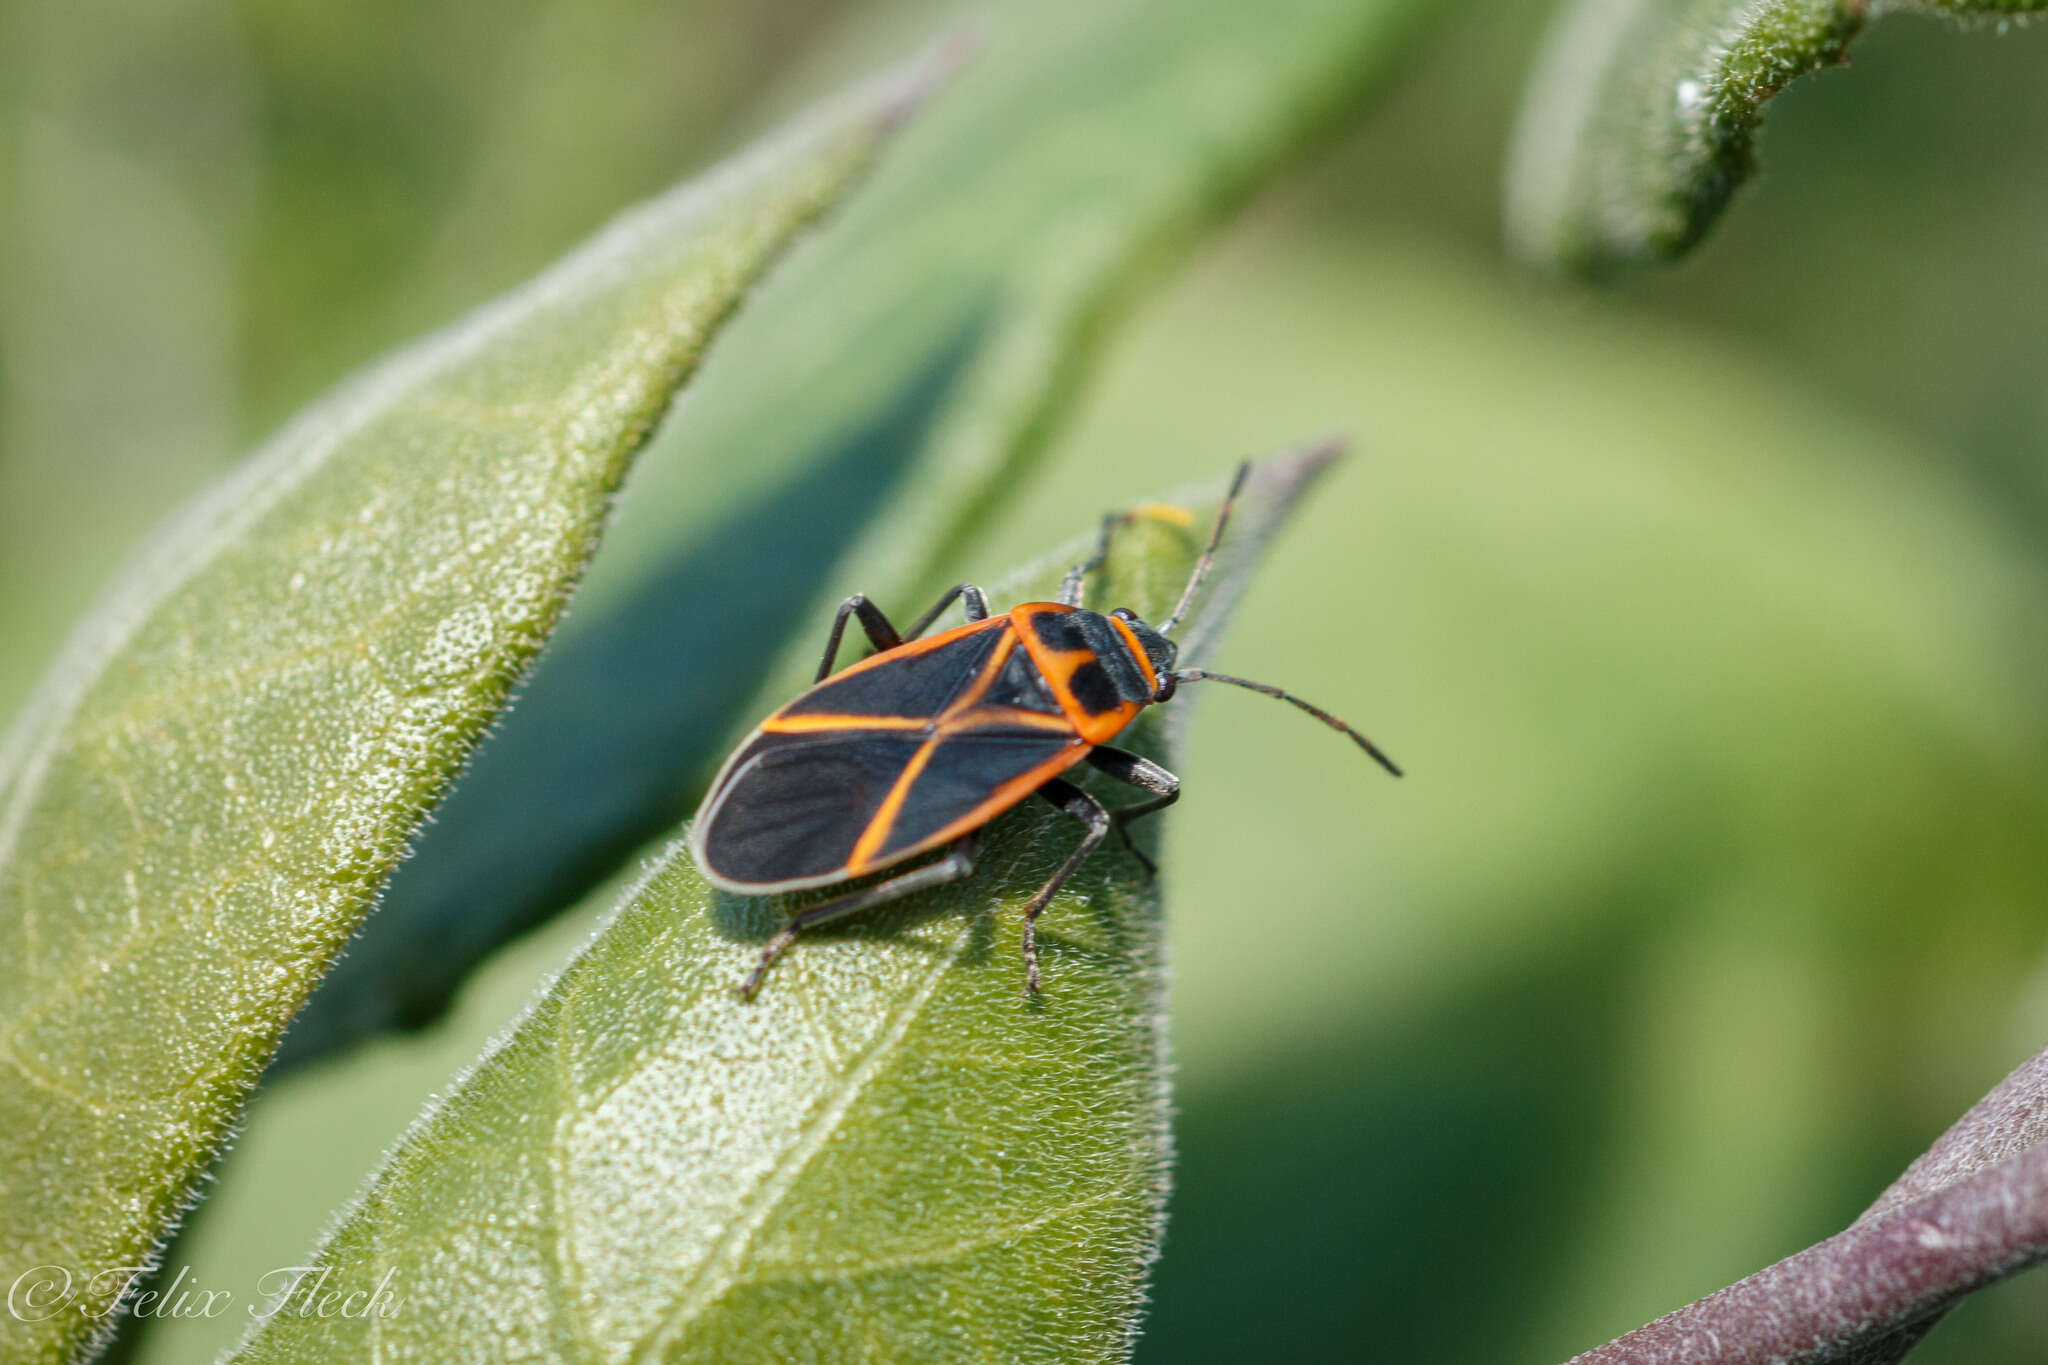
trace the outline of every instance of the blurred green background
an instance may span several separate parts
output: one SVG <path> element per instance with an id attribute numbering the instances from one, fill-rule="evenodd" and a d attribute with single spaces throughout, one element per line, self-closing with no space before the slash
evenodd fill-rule
<path id="1" fill-rule="evenodd" d="M 2048 1039 L 2043 671 L 2048 601 L 2048 234 L 2048 32 L 1958 34 L 1912 18 L 1879 24 L 1846 72 L 1795 86 L 1764 136 L 1766 175 L 1691 263 L 1597 295 L 1527 280 L 1503 263 L 1496 225 L 1499 162 L 1541 7 L 1491 0 L 1444 13 L 1395 85 L 1279 178 L 1135 307 L 1043 467 L 974 554 L 988 578 L 1085 527 L 1099 511 L 1324 430 L 1359 438 L 1248 595 L 1222 665 L 1297 688 L 1362 724 L 1410 768 L 1397 786 L 1290 713 L 1234 692 L 1205 698 L 1168 840 L 1180 1145 L 1178 1188 L 1141 1359 L 1560 1360 L 1836 1231 L 1976 1096 Z M 157 518 L 348 369 L 527 276 L 603 219 L 938 24 L 945 7 L 842 0 L 376 1 L 170 0 L 0 8 L 0 711 L 11 713 L 99 585 Z M 177 1258 L 206 1286 L 236 1286 L 297 1259 L 384 1147 L 591 927 L 565 918 L 499 954 L 447 1021 L 267 1086 Z M 2048 1337 L 2048 1279 L 2032 1276 L 1967 1303 L 1915 1359 L 2036 1362 Z M 209 1359 L 235 1324 L 160 1324 L 135 1351 L 151 1363 Z"/>

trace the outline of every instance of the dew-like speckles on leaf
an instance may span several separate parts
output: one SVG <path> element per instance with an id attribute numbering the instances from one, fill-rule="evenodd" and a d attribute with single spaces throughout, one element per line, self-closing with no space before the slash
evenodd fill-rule
<path id="1" fill-rule="evenodd" d="M 696 366 L 708 338 L 789 238 L 855 177 L 930 73 L 870 87 L 793 132 L 624 217 L 534 283 L 376 367 L 309 410 L 170 526 L 88 619 L 0 754 L 0 1265 L 99 1268 L 141 1264 L 220 1140 L 286 1024 L 355 926 L 406 843 L 552 628 L 590 555 L 626 466 Z M 88 1293 L 69 1311 L 6 1326 L 9 1360 L 66 1360 L 107 1321 L 105 1295 Z"/>

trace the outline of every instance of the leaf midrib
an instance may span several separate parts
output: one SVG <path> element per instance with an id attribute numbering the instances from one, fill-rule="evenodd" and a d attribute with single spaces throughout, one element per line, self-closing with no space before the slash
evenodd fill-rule
<path id="1" fill-rule="evenodd" d="M 951 955 L 923 975 L 915 992 L 896 1009 L 864 1057 L 841 1080 L 790 1145 L 763 1176 L 666 1319 L 631 1356 L 636 1365 L 661 1361 L 668 1346 L 724 1295 L 747 1279 L 735 1272 L 737 1262 L 853 1108 L 871 1081 L 895 1058 L 896 1052 L 940 985 L 959 967 L 971 942 L 971 914 L 959 914 Z M 1042 821 L 1029 838 L 1022 840 L 1000 874 L 987 883 L 995 889 L 976 914 L 991 914 L 1000 907 L 1003 892 L 1049 831 L 1050 824 Z"/>

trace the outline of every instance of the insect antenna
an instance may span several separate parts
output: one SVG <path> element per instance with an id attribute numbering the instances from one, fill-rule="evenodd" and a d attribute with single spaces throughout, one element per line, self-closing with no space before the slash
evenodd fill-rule
<path id="1" fill-rule="evenodd" d="M 1223 501 L 1207 545 L 1195 566 L 1181 596 L 1172 613 L 1159 629 L 1160 635 L 1170 635 L 1188 611 L 1202 583 L 1212 568 L 1216 553 L 1234 507 L 1248 479 L 1252 466 L 1249 460 L 1239 465 Z"/>
<path id="2" fill-rule="evenodd" d="M 1250 680 L 1196 668 L 1177 671 L 1174 675 L 1177 682 L 1217 681 L 1240 687 L 1287 702 L 1349 737 L 1370 756 L 1395 777 L 1403 776 L 1402 770 L 1368 738 L 1339 718 L 1304 700 L 1276 687 Z"/>

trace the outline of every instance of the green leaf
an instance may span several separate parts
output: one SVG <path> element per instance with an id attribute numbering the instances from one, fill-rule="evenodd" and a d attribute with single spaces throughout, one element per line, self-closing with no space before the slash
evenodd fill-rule
<path id="1" fill-rule="evenodd" d="M 928 68 L 871 87 L 790 135 L 623 217 L 533 284 L 376 367 L 304 414 L 170 528 L 89 619 L 0 755 L 0 1267 L 60 1266 L 78 1282 L 62 1311 L 7 1327 L 9 1360 L 65 1359 L 99 1328 L 126 1266 L 142 1264 L 217 1146 L 282 1030 L 357 923 L 419 822 L 551 629 L 601 530 L 611 494 L 719 325 L 786 242 L 850 182 L 932 79 Z"/>
<path id="2" fill-rule="evenodd" d="M 1570 0 L 1558 17 L 1529 84 L 1508 164 L 1505 225 L 1512 249 L 1531 263 L 1591 275 L 1683 255 L 1701 240 L 1734 193 L 1756 170 L 1755 138 L 1768 102 L 1799 76 L 1847 62 L 1848 49 L 1877 7 L 1862 0 Z M 2022 16 L 2048 9 L 2048 0 L 1919 0 L 1882 7 L 1976 19 Z"/>
<path id="3" fill-rule="evenodd" d="M 474 1071 L 419 1120 L 316 1258 L 322 1293 L 360 1297 L 387 1286 L 392 1316 L 288 1311 L 262 1325 L 237 1360 L 261 1362 L 391 1357 L 442 1360 L 1116 1360 L 1126 1357 L 1162 1218 L 1169 1156 L 1158 889 L 1121 850 L 1098 853 L 1040 920 L 1046 994 L 1022 999 L 1018 911 L 1074 842 L 1073 822 L 1031 801 L 991 825 L 975 877 L 799 939 L 748 1005 L 733 990 L 790 906 L 712 892 L 676 843 L 595 941 Z M 1191 513 L 1145 508 L 1119 532 L 1091 603 L 1124 602 L 1157 621 L 1172 607 L 1213 514 L 1214 493 Z M 1329 450 L 1264 465 L 1187 646 L 1211 639 L 1253 557 Z M 1085 539 L 998 588 L 997 602 L 1049 593 Z M 1163 756 L 1159 727 L 1140 725 L 1133 747 Z"/>
<path id="4" fill-rule="evenodd" d="M 508 937 L 552 915 L 689 812 L 760 681 L 789 642 L 855 589 L 895 604 L 927 590 L 935 568 L 970 543 L 1035 461 L 1135 285 L 1183 249 L 1297 147 L 1373 91 L 1437 7 L 1418 0 L 1138 0 L 1010 0 L 976 11 L 982 47 L 961 88 L 916 129 L 833 233 L 779 274 L 723 341 L 692 398 L 692 419 L 641 468 L 576 613 L 533 679 L 505 732 L 493 739 L 392 884 L 383 907 L 287 1040 L 287 1056 L 311 1057 L 379 1029 L 433 1019 L 474 965 Z"/>

